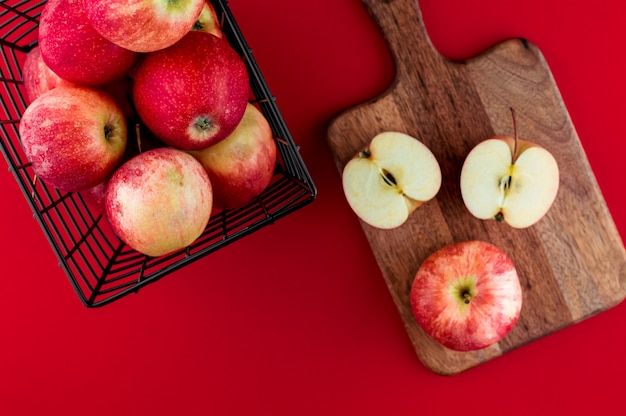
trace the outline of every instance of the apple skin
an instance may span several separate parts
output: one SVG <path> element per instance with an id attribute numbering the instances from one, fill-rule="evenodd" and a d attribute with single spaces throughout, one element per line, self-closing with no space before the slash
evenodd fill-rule
<path id="1" fill-rule="evenodd" d="M 31 163 L 34 171 L 43 181 L 63 191 L 73 192 L 89 188 L 105 180 L 118 165 L 124 154 L 127 141 L 127 124 L 121 109 L 109 95 L 97 89 L 79 86 L 67 87 L 63 86 L 55 88 L 43 94 L 29 105 L 22 116 L 19 127 L 19 133 L 26 156 Z"/>
<path id="2" fill-rule="evenodd" d="M 39 46 L 36 46 L 27 53 L 22 69 L 23 73 L 23 79 L 26 103 L 29 104 L 39 96 L 48 91 L 59 86 L 77 86 L 80 84 L 75 84 L 65 80 L 52 71 L 42 59 Z M 125 115 L 129 117 L 134 114 L 133 110 L 128 99 L 131 94 L 131 81 L 129 76 L 124 76 L 120 78 L 102 85 L 98 85 L 93 87 L 108 93 L 117 103 L 122 109 Z"/>
<path id="3" fill-rule="evenodd" d="M 82 197 L 86 203 L 94 208 L 98 212 L 106 215 L 105 197 L 109 179 L 104 180 L 106 181 L 101 182 L 94 186 L 83 190 L 79 192 Z"/>
<path id="4" fill-rule="evenodd" d="M 124 163 L 129 160 L 145 151 L 167 146 L 157 139 L 139 123 L 136 123 L 136 117 L 132 116 L 127 118 L 128 130 L 128 138 L 125 152 L 120 164 Z M 96 211 L 106 215 L 105 196 L 110 176 L 102 182 L 94 186 L 80 192 L 86 203 L 96 209 Z"/>
<path id="5" fill-rule="evenodd" d="M 117 169 L 109 181 L 105 197 L 106 215 L 113 231 L 129 246 L 139 252 L 152 257 L 158 257 L 186 247 L 198 238 L 205 229 L 210 217 L 212 202 L 212 187 L 206 171 L 194 157 L 180 150 L 169 147 L 163 147 L 144 152 L 125 163 Z"/>
<path id="6" fill-rule="evenodd" d="M 417 272 L 410 291 L 410 305 L 416 320 L 426 333 L 445 347 L 458 351 L 469 351 L 483 349 L 501 340 L 516 325 L 522 306 L 522 292 L 516 270 L 510 258 L 499 248 L 487 242 L 472 240 L 447 245 L 430 255 L 422 264 Z"/>
<path id="7" fill-rule="evenodd" d="M 27 54 L 22 68 L 23 76 L 23 80 L 26 103 L 29 104 L 42 94 L 58 86 L 73 86 L 74 84 L 61 78 L 48 67 L 42 59 L 39 46 L 34 46 Z"/>
<path id="8" fill-rule="evenodd" d="M 205 0 L 205 2 L 201 12 L 196 22 L 192 28 L 192 30 L 199 31 L 211 34 L 220 38 L 224 37 L 220 21 L 218 17 L 215 9 L 209 0 Z"/>
<path id="9" fill-rule="evenodd" d="M 84 0 L 84 6 L 88 20 L 98 33 L 113 43 L 122 47 L 136 52 L 147 53 L 166 48 L 172 45 L 182 38 L 195 24 L 204 4 L 204 0 Z"/>
<path id="10" fill-rule="evenodd" d="M 271 181 L 274 174 L 277 154 L 277 148 L 270 125 L 262 113 L 253 105 L 249 103 L 241 121 L 233 133 L 219 143 L 198 151 L 189 151 L 206 169 L 213 187 L 214 201 L 214 206 L 223 209 L 231 209 L 240 207 L 251 201 L 265 190 Z"/>
<path id="11" fill-rule="evenodd" d="M 60 77 L 70 82 L 83 85 L 92 86 L 105 84 L 124 76 L 136 62 L 137 54 L 114 44 L 104 38 L 87 22 L 87 18 L 82 6 L 82 0 L 50 0 L 46 5 L 41 16 L 39 30 L 39 44 L 41 56 L 49 68 Z"/>
<path id="12" fill-rule="evenodd" d="M 198 150 L 217 143 L 227 137 L 235 129 L 242 118 L 246 108 L 250 90 L 247 70 L 241 57 L 236 53 L 225 39 L 221 39 L 203 32 L 191 31 L 176 44 L 168 48 L 148 54 L 142 61 L 134 76 L 133 99 L 137 113 L 151 131 L 162 141 L 173 147 L 186 150 Z"/>

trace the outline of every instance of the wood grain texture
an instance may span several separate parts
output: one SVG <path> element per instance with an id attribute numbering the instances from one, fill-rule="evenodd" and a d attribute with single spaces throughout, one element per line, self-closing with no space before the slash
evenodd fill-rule
<path id="1" fill-rule="evenodd" d="M 441 375 L 456 374 L 612 307 L 626 297 L 626 260 L 624 248 L 568 113 L 544 57 L 535 45 L 518 38 L 506 41 L 467 61 L 452 62 L 438 53 L 428 38 L 416 0 L 362 0 L 386 39 L 394 61 L 397 76 L 386 93 L 338 115 L 329 126 L 327 138 L 340 174 L 347 162 L 377 134 L 384 131 L 400 131 L 416 137 L 431 149 L 441 165 L 443 182 L 437 197 L 422 206 L 398 229 L 381 231 L 362 222 L 362 227 L 420 360 L 429 369 Z M 462 353 L 446 349 L 426 335 L 413 318 L 409 301 L 410 288 L 417 269 L 427 256 L 447 244 L 468 239 L 489 241 L 504 250 L 516 265 L 523 289 L 523 307 L 518 323 L 502 341 L 481 351 Z M 494 135 L 514 135 L 510 107 L 515 107 L 519 137 L 541 144 L 555 156 L 561 172 L 560 191 L 549 213 L 537 225 L 521 230 L 512 229 L 505 224 L 475 219 L 466 209 L 460 195 L 459 181 L 461 166 L 469 150 L 480 141 Z"/>

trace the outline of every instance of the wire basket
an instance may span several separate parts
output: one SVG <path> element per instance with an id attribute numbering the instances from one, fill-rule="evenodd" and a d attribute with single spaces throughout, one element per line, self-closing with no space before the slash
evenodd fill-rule
<path id="1" fill-rule="evenodd" d="M 231 45 L 243 58 L 247 66 L 252 94 L 251 98 L 264 114 L 272 129 L 278 149 L 276 169 L 270 186 L 252 202 L 238 209 L 223 211 L 213 215 L 204 232 L 196 241 L 185 249 L 160 257 L 148 257 L 130 248 L 114 234 L 105 218 L 85 201 L 79 193 L 62 192 L 38 180 L 22 149 L 18 132 L 20 119 L 26 107 L 21 68 L 28 51 L 37 45 L 38 21 L 46 1 L 20 0 L 1 0 L 0 5 L 0 44 L 2 60 L 0 64 L 1 101 L 0 126 L 2 134 L 0 147 L 8 165 L 68 278 L 85 307 L 98 307 L 114 301 L 130 293 L 136 293 L 143 287 L 293 212 L 315 200 L 317 191 L 273 97 L 225 0 L 210 0 L 222 22 L 222 30 Z"/>

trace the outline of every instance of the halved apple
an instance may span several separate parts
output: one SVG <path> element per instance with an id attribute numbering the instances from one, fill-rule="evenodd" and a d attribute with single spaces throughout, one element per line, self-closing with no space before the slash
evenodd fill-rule
<path id="1" fill-rule="evenodd" d="M 467 156 L 461 171 L 460 186 L 463 200 L 470 213 L 480 219 L 494 219 L 499 222 L 504 222 L 515 228 L 524 228 L 534 225 L 548 212 L 556 197 L 559 186 L 559 170 L 557 162 L 550 152 L 538 144 L 525 140 L 518 139 L 515 127 L 515 137 L 497 136 L 483 141 L 474 147 Z M 514 125 L 515 125 L 515 114 L 513 113 Z"/>
<path id="2" fill-rule="evenodd" d="M 342 177 L 343 188 L 347 201 L 352 209 L 359 218 L 373 227 L 384 229 L 391 229 L 402 225 L 416 208 L 436 195 L 440 188 L 442 180 L 440 167 L 435 157 L 428 147 L 413 137 L 399 132 L 383 132 L 374 137 L 368 146 L 347 163 L 343 170 Z"/>

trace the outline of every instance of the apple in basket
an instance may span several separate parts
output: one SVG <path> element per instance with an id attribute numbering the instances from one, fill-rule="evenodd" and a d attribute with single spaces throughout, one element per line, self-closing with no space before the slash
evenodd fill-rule
<path id="1" fill-rule="evenodd" d="M 215 9 L 211 3 L 207 0 L 205 2 L 199 17 L 198 18 L 192 29 L 193 30 L 209 33 L 222 39 L 223 35 L 221 23 Z"/>
<path id="2" fill-rule="evenodd" d="M 80 194 L 88 205 L 92 207 L 98 212 L 102 214 L 106 213 L 105 199 L 106 191 L 108 184 L 108 179 L 104 180 L 106 181 L 101 182 L 96 185 L 81 191 L 80 190 Z"/>
<path id="3" fill-rule="evenodd" d="M 36 46 L 27 53 L 22 69 L 24 90 L 27 104 L 29 104 L 42 94 L 58 86 L 72 86 L 74 84 L 61 78 L 48 67 L 42 59 L 39 46 Z"/>
<path id="4" fill-rule="evenodd" d="M 23 113 L 19 126 L 19 133 L 26 156 L 31 163 L 35 174 L 46 183 L 64 191 L 79 191 L 94 186 L 107 178 L 119 164 L 124 154 L 127 142 L 127 125 L 123 112 L 110 95 L 91 87 L 75 86 L 60 86 L 43 94 L 31 103 Z"/>
<path id="5" fill-rule="evenodd" d="M 410 296 L 410 303 L 415 319 L 425 332 L 441 344 L 450 349 L 458 351 L 469 351 L 485 348 L 501 340 L 516 325 L 522 306 L 522 292 L 516 270 L 510 258 L 499 248 L 487 242 L 471 240 L 447 245 L 431 254 L 420 266 L 411 287 Z"/>
<path id="6" fill-rule="evenodd" d="M 556 197 L 559 187 L 559 170 L 557 162 L 551 153 L 540 145 L 518 138 L 514 111 L 512 109 L 514 137 L 497 136 L 480 142 L 468 154 L 462 167 L 460 184 L 463 201 L 471 214 L 480 219 L 494 219 L 499 222 L 503 222 L 515 228 L 524 228 L 534 225 L 548 212 Z"/>
<path id="7" fill-rule="evenodd" d="M 137 52 L 150 52 L 163 49 L 174 44 L 190 31 L 196 22 L 204 4 L 205 0 L 82 0 L 88 20 L 95 29 L 105 38 L 119 46 Z"/>
<path id="8" fill-rule="evenodd" d="M 41 16 L 39 28 L 39 44 L 41 56 L 50 69 L 59 76 L 69 82 L 84 85 L 99 85 L 107 83 L 126 75 L 137 59 L 137 54 L 114 44 L 103 37 L 88 23 L 83 7 L 82 0 L 49 0 L 46 4 Z"/>
<path id="9" fill-rule="evenodd" d="M 415 138 L 401 132 L 386 132 L 376 135 L 365 149 L 361 151 L 345 165 L 342 174 L 342 183 L 345 196 L 351 208 L 361 220 L 376 228 L 389 229 L 398 227 L 404 223 L 412 212 L 425 202 L 433 198 L 440 189 L 442 178 L 439 164 L 429 148 Z"/>
<path id="10" fill-rule="evenodd" d="M 203 32 L 191 31 L 175 44 L 165 49 L 147 54 L 138 66 L 134 76 L 133 99 L 138 115 L 149 129 L 161 140 L 170 146 L 186 150 L 197 150 L 207 147 L 220 141 L 233 132 L 242 118 L 247 105 L 250 92 L 247 69 L 242 59 L 226 40 Z"/>
<path id="11" fill-rule="evenodd" d="M 157 257 L 187 247 L 201 235 L 209 220 L 212 207 L 212 189 L 208 175 L 203 167 L 194 157 L 183 151 L 169 147 L 163 147 L 146 151 L 132 158 L 117 169 L 109 181 L 105 196 L 106 215 L 111 226 L 116 235 L 132 248 L 148 256 Z"/>
<path id="12" fill-rule="evenodd" d="M 214 201 L 214 206 L 223 209 L 230 209 L 239 207 L 251 201 L 263 191 L 269 184 L 273 176 L 275 168 L 277 151 L 276 145 L 270 125 L 260 110 L 253 105 L 249 103 L 241 121 L 233 133 L 218 143 L 201 150 L 188 152 L 200 161 L 207 171 L 213 187 Z"/>
<path id="13" fill-rule="evenodd" d="M 128 138 L 125 152 L 121 163 L 125 162 L 145 151 L 158 148 L 165 147 L 163 143 L 159 141 L 152 135 L 150 131 L 140 124 L 135 116 L 131 116 L 127 118 L 128 128 Z M 96 211 L 106 215 L 105 196 L 110 177 L 107 177 L 104 181 L 92 187 L 80 191 L 80 194 L 88 205 L 96 209 Z"/>
<path id="14" fill-rule="evenodd" d="M 22 68 L 22 72 L 25 100 L 28 105 L 39 96 L 48 91 L 59 86 L 79 86 L 60 77 L 50 69 L 42 59 L 39 46 L 35 46 L 27 54 Z M 129 117 L 133 115 L 133 110 L 128 99 L 130 88 L 130 78 L 126 76 L 120 78 L 104 84 L 93 87 L 108 93 L 116 102 L 121 108 L 126 116 Z"/>

